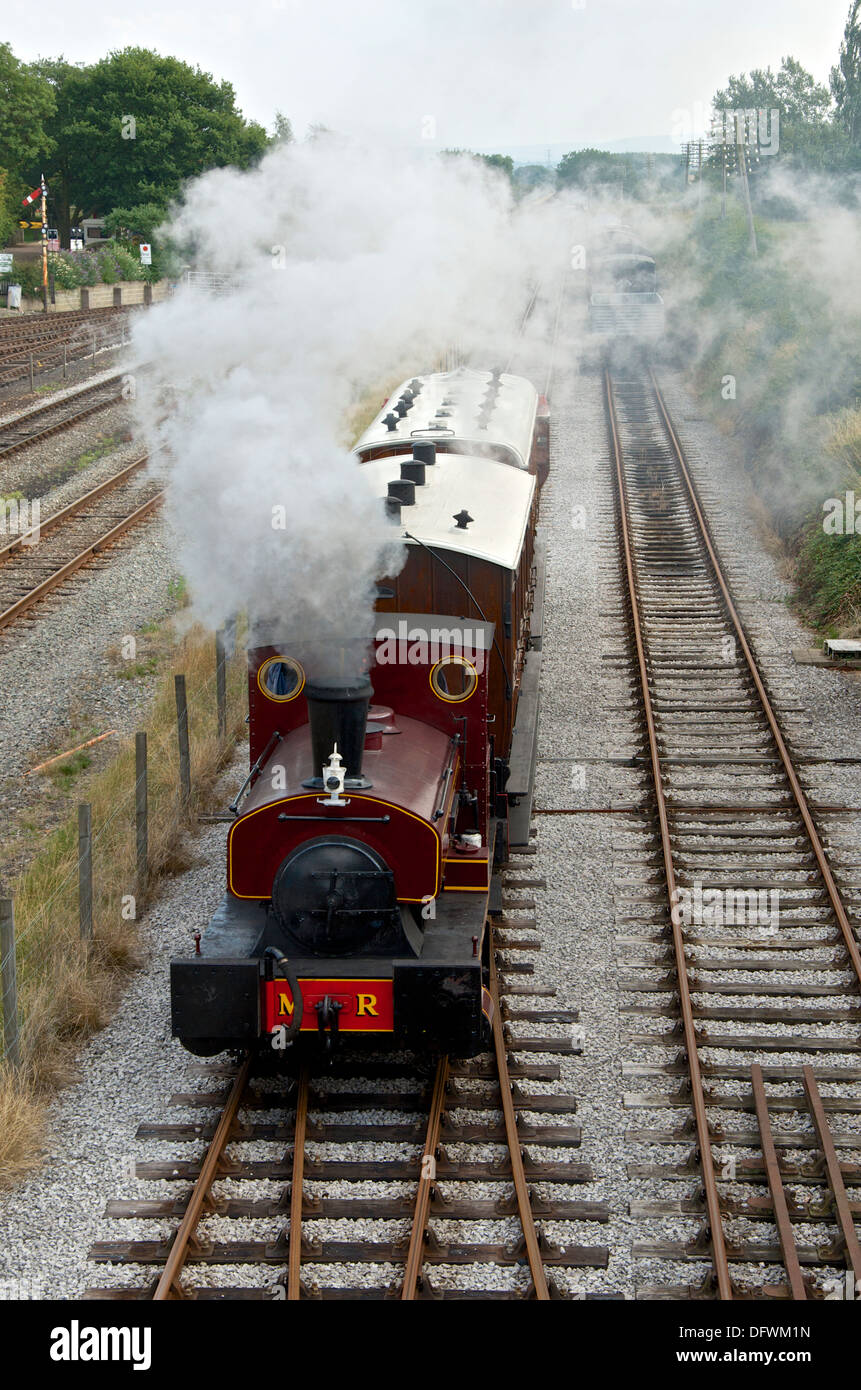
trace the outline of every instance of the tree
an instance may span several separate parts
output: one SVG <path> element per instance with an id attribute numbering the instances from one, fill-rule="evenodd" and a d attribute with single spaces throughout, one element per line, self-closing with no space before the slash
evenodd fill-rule
<path id="1" fill-rule="evenodd" d="M 624 156 L 612 152 L 591 148 L 567 152 L 557 167 L 557 182 L 560 187 L 574 185 L 617 184 L 625 177 L 628 167 Z"/>
<path id="2" fill-rule="evenodd" d="M 514 171 L 513 157 L 500 154 L 487 155 L 460 148 L 449 148 L 441 151 L 442 158 L 460 158 L 469 159 L 483 164 L 489 168 L 498 170 L 512 182 Z"/>
<path id="3" fill-rule="evenodd" d="M 838 119 L 845 130 L 851 143 L 855 145 L 861 142 L 861 16 L 861 0 L 853 0 L 848 16 L 840 49 L 838 65 L 831 69 L 830 85 L 836 106 Z"/>
<path id="4" fill-rule="evenodd" d="M 57 220 L 65 234 L 71 219 L 107 213 L 114 205 L 129 208 L 152 202 L 164 208 L 186 180 L 210 168 L 232 164 L 247 168 L 266 149 L 267 137 L 262 125 L 246 122 L 236 107 L 232 85 L 177 60 L 140 48 L 126 48 L 90 66 L 74 66 L 61 59 L 41 63 L 41 71 L 54 88 L 57 110 L 56 154 L 53 162 L 57 196 Z"/>
<path id="5" fill-rule="evenodd" d="M 62 241 L 68 243 L 71 224 L 79 222 L 86 209 L 74 202 L 72 192 L 72 178 L 74 167 L 74 155 L 69 143 L 68 134 L 73 121 L 70 93 L 73 89 L 73 78 L 84 71 L 83 65 L 70 64 L 61 56 L 56 59 L 39 59 L 34 67 L 51 91 L 54 111 L 52 149 L 45 171 L 49 192 L 49 204 L 52 208 L 52 218 L 58 227 Z"/>
<path id="6" fill-rule="evenodd" d="M 790 154 L 807 163 L 824 163 L 833 142 L 833 128 L 829 121 L 831 98 L 827 88 L 815 82 L 813 76 L 796 60 L 790 56 L 782 58 L 780 67 L 775 74 L 770 67 L 730 77 L 726 88 L 716 92 L 712 105 L 717 113 L 749 111 L 771 112 L 776 109 L 779 114 L 779 151 L 783 154 Z M 766 120 L 767 129 L 771 132 L 771 117 Z"/>
<path id="7" fill-rule="evenodd" d="M 488 168 L 497 169 L 507 177 L 510 181 L 513 179 L 514 169 L 513 157 L 496 154 L 488 155 L 482 154 L 477 156 Z"/>
<path id="8" fill-rule="evenodd" d="M 18 62 L 8 44 L 0 44 L 0 148 L 4 167 L 23 173 L 24 166 L 37 161 L 45 155 L 51 146 L 50 121 L 55 109 L 54 98 L 50 86 L 38 70 L 38 65 L 28 66 Z"/>
<path id="9" fill-rule="evenodd" d="M 271 138 L 271 143 L 276 144 L 285 144 L 294 142 L 294 135 L 291 121 L 277 108 L 275 113 L 273 134 Z"/>
<path id="10" fill-rule="evenodd" d="M 124 240 L 137 240 L 152 243 L 156 229 L 165 221 L 165 207 L 159 203 L 143 203 L 130 208 L 115 208 L 105 217 L 105 230 L 108 236 Z"/>
<path id="11" fill-rule="evenodd" d="M 50 121 L 54 111 L 54 99 L 50 87 L 33 67 L 22 64 L 14 55 L 8 44 L 0 44 L 0 178 L 0 245 L 4 245 L 10 240 L 20 209 L 21 192 L 25 166 L 42 159 L 51 146 Z"/>
<path id="12" fill-rule="evenodd" d="M 782 59 L 778 73 L 773 73 L 770 67 L 730 77 L 726 89 L 716 92 L 712 105 L 719 111 L 779 108 L 781 124 L 819 124 L 827 118 L 831 103 L 828 89 L 816 82 L 797 60 L 790 56 Z"/>
<path id="13" fill-rule="evenodd" d="M 520 165 L 514 172 L 514 184 L 524 192 L 533 190 L 538 187 L 555 183 L 555 177 L 553 168 L 547 165 L 535 164 Z"/>

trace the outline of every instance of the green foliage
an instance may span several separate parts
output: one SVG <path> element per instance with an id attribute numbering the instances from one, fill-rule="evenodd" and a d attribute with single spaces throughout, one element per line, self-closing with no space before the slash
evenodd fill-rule
<path id="1" fill-rule="evenodd" d="M 92 758 L 86 751 L 82 750 L 74 754 L 70 755 L 63 761 L 53 766 L 50 770 L 48 775 L 55 785 L 63 789 L 70 788 L 79 775 L 91 766 Z"/>
<path id="2" fill-rule="evenodd" d="M 555 173 L 553 169 L 545 165 L 535 164 L 521 166 L 513 171 L 513 181 L 516 188 L 522 192 L 528 192 L 541 187 L 552 187 L 555 183 Z"/>
<path id="3" fill-rule="evenodd" d="M 84 283 L 84 276 L 79 266 L 73 261 L 68 253 L 59 252 L 52 256 L 52 264 L 56 289 L 71 290 L 81 287 Z"/>
<path id="4" fill-rule="evenodd" d="M 694 286 L 694 298 L 683 306 L 684 319 L 698 324 L 702 334 L 693 372 L 701 397 L 721 426 L 741 437 L 755 490 L 769 508 L 771 521 L 795 554 L 799 595 L 806 617 L 818 625 L 856 623 L 861 612 L 861 538 L 825 535 L 822 528 L 822 500 L 852 488 L 861 496 L 861 411 L 843 408 L 856 397 L 861 375 L 861 333 L 850 303 L 837 311 L 826 284 L 811 270 L 808 239 L 803 226 L 756 220 L 760 256 L 750 256 L 745 212 L 731 200 L 722 220 L 716 201 L 705 203 L 661 259 L 667 278 Z M 736 398 L 723 398 L 719 387 L 730 376 L 736 387 Z"/>
<path id="5" fill-rule="evenodd" d="M 483 164 L 488 168 L 497 170 L 505 176 L 510 182 L 513 178 L 514 168 L 513 157 L 499 154 L 487 155 L 460 148 L 449 148 L 440 152 L 443 158 L 460 158 L 469 159 Z"/>
<path id="6" fill-rule="evenodd" d="M 273 133 L 270 139 L 270 143 L 275 144 L 282 144 L 291 143 L 295 140 L 291 121 L 280 110 L 276 110 L 274 120 Z"/>
<path id="7" fill-rule="evenodd" d="M 488 168 L 497 169 L 507 177 L 509 181 L 513 179 L 514 167 L 513 157 L 509 156 L 504 156 L 500 154 L 493 154 L 491 155 L 481 154 L 477 156 Z"/>
<path id="8" fill-rule="evenodd" d="M 245 121 L 236 105 L 232 86 L 180 61 L 142 48 L 125 48 L 89 66 L 68 64 L 62 59 L 42 60 L 34 67 L 53 94 L 56 107 L 54 151 L 45 172 L 56 208 L 56 220 L 65 238 L 70 223 L 88 215 L 107 213 L 111 208 L 138 209 L 150 203 L 163 210 L 187 180 L 213 167 L 233 164 L 246 167 L 260 157 L 268 142 L 263 126 Z"/>
<path id="9" fill-rule="evenodd" d="M 791 57 L 785 57 L 777 73 L 773 73 L 770 67 L 730 77 L 726 88 L 715 93 L 713 104 L 718 111 L 780 108 L 781 141 L 786 128 L 800 125 L 821 123 L 827 118 L 831 104 L 831 99 L 827 88 L 817 83 L 798 61 Z"/>
<path id="10" fill-rule="evenodd" d="M 35 67 L 22 64 L 14 55 L 8 44 L 0 44 L 0 197 L 0 245 L 7 245 L 11 240 L 20 211 L 25 166 L 37 163 L 43 159 L 52 145 L 49 126 L 54 110 L 54 98 L 50 86 Z"/>
<path id="11" fill-rule="evenodd" d="M 4 166 L 10 170 L 21 171 L 25 166 L 38 161 L 50 150 L 52 142 L 49 132 L 49 123 L 54 114 L 55 102 L 51 88 L 37 65 L 25 65 L 15 58 L 9 44 L 0 44 L 0 148 Z"/>
<path id="12" fill-rule="evenodd" d="M 29 295 L 36 295 L 41 293 L 42 285 L 42 274 L 41 263 L 37 260 L 29 260 L 27 261 L 16 261 L 14 267 L 13 282 L 21 285 L 22 294 Z"/>
<path id="13" fill-rule="evenodd" d="M 861 610 L 861 537 L 854 535 L 828 535 L 823 530 L 820 519 L 811 518 L 800 542 L 797 569 L 799 597 L 809 615 L 818 627 L 835 625 L 838 629 L 847 621 L 857 621 Z"/>
<path id="14" fill-rule="evenodd" d="M 245 123 L 236 107 L 232 85 L 177 60 L 138 48 L 127 48 L 68 78 L 71 121 L 65 136 L 75 158 L 76 201 L 106 209 L 117 204 L 130 207 L 143 202 L 162 202 L 179 192 L 185 180 L 207 169 L 232 163 L 245 167 L 264 151 L 266 132 L 258 125 Z"/>
<path id="15" fill-rule="evenodd" d="M 120 240 L 136 240 L 152 243 L 156 229 L 165 221 L 167 204 L 160 202 L 149 202 L 136 205 L 128 208 L 116 207 L 105 217 L 105 230 L 110 236 Z"/>
<path id="16" fill-rule="evenodd" d="M 19 201 L 18 194 L 17 181 L 10 174 L 8 170 L 0 168 L 0 246 L 8 245 L 11 241 L 15 229 Z"/>
<path id="17" fill-rule="evenodd" d="M 716 92 L 713 102 L 716 112 L 752 111 L 779 111 L 779 159 L 810 169 L 841 169 L 853 163 L 850 139 L 841 117 L 839 100 L 835 111 L 828 88 L 815 82 L 813 76 L 793 57 L 784 57 L 776 74 L 770 67 L 730 77 L 726 87 Z M 752 166 L 753 182 L 775 164 L 775 157 L 771 156 Z M 837 96 L 834 68 L 831 83 L 832 92 Z"/>
<path id="18" fill-rule="evenodd" d="M 573 185 L 587 186 L 599 184 L 617 184 L 624 177 L 626 165 L 625 156 L 592 148 L 585 148 L 580 150 L 572 151 L 565 155 L 556 168 L 557 183 L 561 187 Z"/>
<path id="19" fill-rule="evenodd" d="M 851 144 L 857 146 L 861 140 L 861 0 L 853 0 L 848 15 L 840 50 L 838 64 L 831 70 L 830 85 L 837 109 L 838 118 Z"/>

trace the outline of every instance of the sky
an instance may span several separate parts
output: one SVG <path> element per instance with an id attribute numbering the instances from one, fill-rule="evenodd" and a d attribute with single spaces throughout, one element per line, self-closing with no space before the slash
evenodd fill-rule
<path id="1" fill-rule="evenodd" d="M 632 140 L 641 148 L 666 149 L 701 130 L 713 93 L 731 74 L 778 63 L 791 54 L 825 84 L 839 49 L 850 0 L 746 0 L 477 0 L 245 0 L 180 0 L 118 5 L 71 5 L 69 0 L 6 0 L 0 36 L 22 60 L 62 54 L 70 61 L 92 62 L 112 49 L 135 45 L 173 55 L 232 83 L 244 114 L 271 128 L 276 108 L 289 116 L 299 136 L 315 121 L 355 136 L 384 136 L 397 146 L 466 147 L 540 157 L 540 152 Z"/>

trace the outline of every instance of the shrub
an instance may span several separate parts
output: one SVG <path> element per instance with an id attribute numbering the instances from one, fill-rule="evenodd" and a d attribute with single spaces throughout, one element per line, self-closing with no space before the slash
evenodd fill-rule
<path id="1" fill-rule="evenodd" d="M 56 288 L 64 290 L 71 290 L 79 287 L 84 283 L 83 274 L 80 268 L 71 258 L 70 253 L 60 252 L 54 255 L 52 259 L 54 278 Z"/>

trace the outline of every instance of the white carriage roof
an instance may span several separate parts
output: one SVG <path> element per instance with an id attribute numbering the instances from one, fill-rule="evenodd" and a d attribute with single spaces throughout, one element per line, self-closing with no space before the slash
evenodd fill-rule
<path id="1" fill-rule="evenodd" d="M 443 443 L 456 439 L 461 452 L 469 452 L 469 446 L 493 446 L 510 451 L 512 464 L 527 469 L 532 446 L 538 394 L 531 382 L 520 376 L 459 368 L 453 371 L 412 378 L 400 385 L 356 444 L 353 452 L 361 456 L 369 449 L 385 445 L 411 448 L 413 439 L 435 439 Z M 411 381 L 420 384 L 413 405 L 392 431 L 384 422 Z"/>
<path id="2" fill-rule="evenodd" d="M 399 525 L 393 522 L 393 535 L 407 532 L 426 545 L 486 560 L 512 570 L 517 567 L 528 522 L 535 485 L 535 476 L 497 460 L 461 454 L 438 453 L 436 463 L 426 467 L 426 483 L 415 487 L 415 505 L 403 506 Z M 400 478 L 400 464 L 411 460 L 411 453 L 373 459 L 360 470 L 375 495 L 383 499 L 387 496 L 389 482 Z M 472 519 L 466 529 L 457 527 L 454 516 L 465 509 Z"/>

